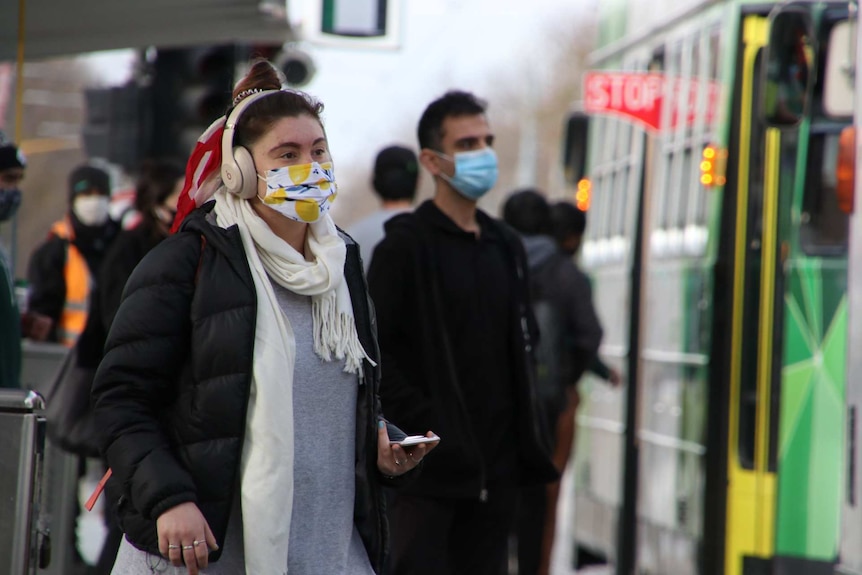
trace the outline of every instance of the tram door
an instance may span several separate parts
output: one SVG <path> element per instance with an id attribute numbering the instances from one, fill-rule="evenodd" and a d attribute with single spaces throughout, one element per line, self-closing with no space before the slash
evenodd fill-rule
<path id="1" fill-rule="evenodd" d="M 765 127 L 758 114 L 757 108 L 763 49 L 768 40 L 768 22 L 765 17 L 749 15 L 742 19 L 742 48 L 739 59 L 734 122 L 735 173 L 736 189 L 735 213 L 726 215 L 735 219 L 733 248 L 731 343 L 727 451 L 728 456 L 725 540 L 725 574 L 730 575 L 765 575 L 769 572 L 774 543 L 776 485 L 775 462 L 777 418 L 775 390 L 780 377 L 782 290 L 778 228 L 779 195 L 778 191 L 779 131 Z"/>

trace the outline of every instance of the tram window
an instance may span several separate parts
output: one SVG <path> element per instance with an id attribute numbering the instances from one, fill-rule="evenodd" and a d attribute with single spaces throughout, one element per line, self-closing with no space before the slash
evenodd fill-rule
<path id="1" fill-rule="evenodd" d="M 602 209 L 599 219 L 601 230 L 601 237 L 606 238 L 611 235 L 610 224 L 611 216 L 610 212 L 613 205 L 614 181 L 614 172 L 608 172 L 605 176 L 604 186 L 602 186 L 602 192 L 604 196 L 601 201 Z"/>
<path id="2" fill-rule="evenodd" d="M 688 202 L 693 200 L 693 196 L 697 193 L 698 186 L 694 183 L 697 181 L 692 178 L 692 150 L 688 146 L 682 153 L 682 169 L 680 177 L 681 189 L 679 196 L 675 226 L 681 229 L 685 227 L 686 223 L 686 217 L 688 206 Z"/>
<path id="3" fill-rule="evenodd" d="M 668 218 L 669 207 L 673 200 L 672 194 L 673 190 L 673 180 L 672 176 L 673 158 L 673 152 L 665 145 L 660 155 L 660 159 L 658 170 L 655 208 L 656 212 L 655 222 L 658 222 L 658 228 L 666 229 L 669 225 Z"/>
<path id="4" fill-rule="evenodd" d="M 618 179 L 617 200 L 614 206 L 614 223 L 612 231 L 612 236 L 622 236 L 624 233 L 624 228 L 626 216 L 626 209 L 629 196 L 629 177 L 631 170 L 627 164 L 618 175 Z"/>
<path id="5" fill-rule="evenodd" d="M 696 37 L 692 40 L 691 63 L 691 70 L 690 74 L 693 79 L 699 78 L 701 67 L 701 45 L 700 38 Z"/>
<path id="6" fill-rule="evenodd" d="M 673 155 L 666 151 L 662 156 L 659 181 L 662 183 L 656 188 L 657 194 L 655 209 L 657 216 L 654 220 L 658 222 L 658 228 L 667 229 L 669 225 L 668 218 L 669 207 L 672 201 L 672 193 L 673 181 L 671 176 Z"/>
<path id="7" fill-rule="evenodd" d="M 839 130 L 823 133 L 812 133 L 809 149 L 805 190 L 800 235 L 802 249 L 809 255 L 841 255 L 847 251 L 849 217 L 839 208 L 836 190 L 836 172 L 839 137 Z"/>
<path id="8" fill-rule="evenodd" d="M 602 237 L 603 232 L 602 227 L 602 221 L 603 207 L 607 182 L 604 174 L 598 174 L 593 184 L 593 195 L 591 199 L 591 212 L 590 216 L 591 224 L 587 227 L 591 231 L 593 239 L 598 239 Z"/>
<path id="9" fill-rule="evenodd" d="M 855 35 L 855 25 L 846 20 L 836 24 L 831 30 L 826 51 L 823 93 L 823 108 L 825 113 L 831 117 L 850 117 L 853 112 L 854 95 L 852 58 L 855 53 L 854 39 Z"/>
<path id="10" fill-rule="evenodd" d="M 598 191 L 597 199 L 598 209 L 596 214 L 597 224 L 597 238 L 603 238 L 607 237 L 607 222 L 609 205 L 610 193 L 612 182 L 610 174 L 605 174 L 601 179 L 601 185 Z"/>
<path id="11" fill-rule="evenodd" d="M 671 76 L 679 75 L 681 70 L 682 52 L 682 42 L 678 41 L 671 46 L 667 72 Z"/>
<path id="12" fill-rule="evenodd" d="M 706 225 L 707 219 L 706 213 L 709 200 L 708 191 L 703 185 L 699 183 L 699 179 L 698 177 L 697 192 L 695 202 L 694 221 L 696 225 L 701 226 Z"/>
<path id="13" fill-rule="evenodd" d="M 709 78 L 712 80 L 719 80 L 719 67 L 720 33 L 720 29 L 716 28 L 710 33 L 709 42 L 708 59 L 709 57 Z"/>
<path id="14" fill-rule="evenodd" d="M 670 179 L 670 193 L 668 201 L 665 207 L 664 219 L 666 228 L 671 229 L 678 227 L 678 220 L 677 215 L 680 211 L 680 206 L 684 203 L 684 199 L 686 191 L 686 183 L 682 171 L 682 152 L 678 150 L 673 155 L 673 160 L 671 164 Z"/>
<path id="15" fill-rule="evenodd" d="M 696 191 L 692 199 L 693 206 L 692 210 L 693 216 L 693 221 L 695 225 L 702 226 L 706 224 L 707 218 L 706 212 L 709 200 L 709 189 L 704 186 L 700 181 L 701 172 L 700 171 L 700 162 L 695 162 L 692 168 L 693 172 L 692 177 L 695 182 Z M 707 139 L 700 145 L 701 155 L 703 149 L 711 142 Z"/>
<path id="16" fill-rule="evenodd" d="M 632 124 L 625 122 L 619 122 L 616 141 L 616 152 L 614 156 L 615 158 L 622 157 L 626 157 L 630 153 L 632 132 Z"/>

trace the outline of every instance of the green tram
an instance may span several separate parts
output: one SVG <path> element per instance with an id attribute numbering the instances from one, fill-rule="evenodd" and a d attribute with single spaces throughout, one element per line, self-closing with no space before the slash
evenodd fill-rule
<path id="1" fill-rule="evenodd" d="M 847 367 L 848 379 L 846 389 L 847 406 L 845 426 L 847 431 L 846 437 L 845 487 L 841 528 L 841 544 L 839 550 L 839 567 L 837 572 L 846 575 L 862 575 L 862 502 L 859 497 L 862 492 L 862 474 L 859 469 L 862 464 L 862 444 L 858 420 L 862 405 L 862 383 L 856 374 L 862 373 L 862 354 L 850 352 L 848 356 Z M 862 209 L 851 209 L 848 254 L 848 319 L 847 346 L 849 350 L 858 350 L 862 344 Z M 862 164 L 862 139 L 855 137 L 862 122 L 862 89 L 854 92 L 854 128 L 855 150 L 847 151 L 846 162 L 855 166 L 847 175 L 855 184 L 853 205 L 862 205 L 862 178 L 853 178 Z M 862 77 L 862 42 L 858 42 L 858 27 L 855 54 L 848 54 L 847 68 L 855 69 L 856 78 Z"/>
<path id="2" fill-rule="evenodd" d="M 753 574 L 833 574 L 851 547 L 862 561 L 862 538 L 848 539 L 851 532 L 862 536 L 862 510 L 856 531 L 841 526 L 854 520 L 847 487 L 857 479 L 847 463 L 846 429 L 862 424 L 847 414 L 848 314 L 848 245 L 853 179 L 853 70 L 857 6 L 846 2 L 796 2 L 603 0 L 600 4 L 600 34 L 585 80 L 583 109 L 568 120 L 566 167 L 580 199 L 592 202 L 581 262 L 593 279 L 594 299 L 606 332 L 600 354 L 624 373 L 626 384 L 615 390 L 589 378 L 582 383 L 573 472 L 575 490 L 572 532 L 578 559 L 608 561 L 620 575 Z"/>

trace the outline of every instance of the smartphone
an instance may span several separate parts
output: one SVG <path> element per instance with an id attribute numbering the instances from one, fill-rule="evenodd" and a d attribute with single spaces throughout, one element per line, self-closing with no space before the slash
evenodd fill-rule
<path id="1" fill-rule="evenodd" d="M 408 436 L 403 439 L 399 441 L 390 441 L 390 444 L 393 445 L 397 444 L 403 447 L 411 446 L 423 443 L 434 443 L 440 441 L 440 437 L 435 435 L 428 437 L 420 435 L 415 435 L 413 436 Z"/>

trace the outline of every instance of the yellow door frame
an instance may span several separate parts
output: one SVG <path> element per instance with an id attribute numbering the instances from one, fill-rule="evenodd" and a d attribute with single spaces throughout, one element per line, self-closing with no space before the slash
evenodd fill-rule
<path id="1" fill-rule="evenodd" d="M 765 134 L 764 167 L 763 230 L 761 250 L 761 277 L 759 299 L 759 332 L 757 358 L 755 444 L 754 469 L 744 469 L 739 461 L 739 411 L 741 390 L 744 298 L 753 294 L 744 294 L 748 234 L 747 229 L 750 169 L 759 167 L 749 166 L 751 139 L 755 116 L 754 87 L 756 82 L 755 67 L 757 56 L 768 41 L 768 19 L 760 16 L 746 16 L 743 23 L 743 62 L 739 124 L 739 157 L 733 292 L 732 343 L 728 438 L 728 477 L 725 570 L 726 575 L 743 575 L 743 561 L 746 556 L 766 559 L 774 556 L 776 489 L 776 474 L 769 470 L 769 444 L 773 341 L 772 326 L 774 321 L 775 303 L 778 196 L 778 171 L 780 136 L 778 130 L 768 129 Z"/>

